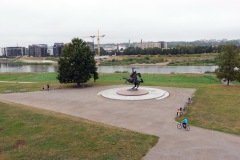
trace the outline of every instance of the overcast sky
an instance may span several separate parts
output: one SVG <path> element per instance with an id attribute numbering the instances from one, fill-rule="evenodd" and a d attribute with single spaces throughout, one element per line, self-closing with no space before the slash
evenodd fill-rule
<path id="1" fill-rule="evenodd" d="M 202 39 L 240 39 L 240 0 L 0 0 L 0 47 L 15 46 L 27 46 L 30 44 L 45 44 L 52 45 L 56 42 L 69 42 L 72 38 L 76 37 L 80 38 L 97 34 L 98 28 L 101 35 L 107 35 L 101 39 L 101 43 L 118 43 L 132 41 L 130 42 L 149 41 L 192 41 Z M 83 38 L 87 41 L 92 41 L 92 38 Z M 95 43 L 98 41 L 95 38 Z"/>

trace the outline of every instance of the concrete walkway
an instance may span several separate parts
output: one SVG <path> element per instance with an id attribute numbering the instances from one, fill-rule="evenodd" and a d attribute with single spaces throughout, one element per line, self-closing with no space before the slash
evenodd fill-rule
<path id="1" fill-rule="evenodd" d="M 97 95 L 98 92 L 108 89 L 119 87 L 122 86 L 102 86 L 100 87 L 78 88 L 73 89 L 53 90 L 46 92 L 40 91 L 36 92 L 3 94 L 0 95 L 0 100 L 12 102 L 49 110 L 54 111 L 103 123 L 144 133 L 155 135 L 160 137 L 159 141 L 149 152 L 144 158 L 146 160 L 225 160 L 240 160 L 240 137 L 223 133 L 199 128 L 191 126 L 191 130 L 189 132 L 177 129 L 177 125 L 174 119 L 177 109 L 185 104 L 188 97 L 194 93 L 194 89 L 171 88 L 165 87 L 154 87 L 168 91 L 170 93 L 170 97 L 160 100 L 129 101 L 111 100 Z"/>

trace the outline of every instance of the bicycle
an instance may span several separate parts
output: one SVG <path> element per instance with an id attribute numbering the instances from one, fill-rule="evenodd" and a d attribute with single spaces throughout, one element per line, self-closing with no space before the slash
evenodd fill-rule
<path id="1" fill-rule="evenodd" d="M 178 125 L 177 123 L 177 127 L 178 129 L 182 129 L 183 128 L 183 124 L 182 123 L 179 123 Z M 190 128 L 189 124 L 186 124 L 186 127 L 184 128 L 187 132 L 188 130 L 189 132 Z"/>

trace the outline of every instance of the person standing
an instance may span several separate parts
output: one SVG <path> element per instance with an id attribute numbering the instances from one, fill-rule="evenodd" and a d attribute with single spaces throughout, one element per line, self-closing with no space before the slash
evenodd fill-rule
<path id="1" fill-rule="evenodd" d="M 180 109 L 178 109 L 177 112 L 177 117 L 180 116 Z"/>

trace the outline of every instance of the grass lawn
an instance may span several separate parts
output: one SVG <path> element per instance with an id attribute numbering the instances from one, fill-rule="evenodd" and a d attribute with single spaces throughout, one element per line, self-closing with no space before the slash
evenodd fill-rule
<path id="1" fill-rule="evenodd" d="M 109 127 L 99 124 L 95 124 L 79 119 L 51 113 L 46 114 L 41 111 L 31 110 L 20 107 L 11 106 L 1 103 L 0 120 L 0 127 L 4 129 L 0 131 L 0 152 L 0 158 L 11 159 L 20 159 L 25 156 L 30 156 L 30 159 L 51 159 L 52 157 L 59 156 L 59 159 L 63 159 L 79 157 L 83 159 L 88 155 L 92 155 L 92 159 L 128 159 L 139 159 L 146 154 L 147 150 L 155 144 L 158 138 L 154 137 Z M 224 86 L 213 74 L 170 74 L 166 75 L 152 74 L 143 74 L 142 77 L 145 82 L 141 85 L 152 86 L 179 87 L 184 88 L 196 88 L 192 104 L 188 106 L 189 109 L 185 115 L 188 119 L 191 125 L 233 134 L 240 135 L 240 87 L 238 82 L 233 86 Z M 56 79 L 57 73 L 11 73 L 11 78 L 6 74 L 0 74 L 0 80 L 11 80 L 15 82 L 28 81 L 33 81 L 37 83 L 32 84 L 0 83 L 0 90 L 1 92 L 10 87 L 17 90 L 16 87 L 28 87 L 29 91 L 39 90 L 44 85 L 48 83 L 52 86 L 72 87 L 76 84 L 59 84 Z M 129 77 L 129 73 L 116 73 L 114 74 L 100 74 L 97 82 L 89 81 L 88 84 L 97 85 L 113 85 L 126 84 L 122 77 Z M 132 158 L 131 155 L 136 155 L 137 157 Z"/>
<path id="2" fill-rule="evenodd" d="M 14 73 L 10 72 L 12 73 L 1 73 L 0 76 L 1 74 L 0 80 L 3 81 L 15 81 L 22 82 L 20 81 L 25 82 L 58 82 L 56 78 L 57 77 L 57 73 L 51 72 L 41 72 L 35 73 L 37 72 L 27 73 Z"/>
<path id="3" fill-rule="evenodd" d="M 193 104 L 188 106 L 190 109 L 185 116 L 189 118 L 190 124 L 204 128 L 225 132 L 233 134 L 240 135 L 240 109 L 239 105 L 240 101 L 239 96 L 240 98 L 240 86 L 234 86 L 214 85 L 209 85 L 206 87 L 199 87 L 196 92 L 194 98 Z"/>
<path id="4" fill-rule="evenodd" d="M 92 122 L 82 119 L 46 111 L 17 105 L 7 104 L 0 102 L 0 159 L 16 159 L 33 160 L 66 159 L 70 160 L 80 159 L 103 160 L 109 159 L 113 160 L 124 159 L 131 159 L 140 160 L 147 152 L 147 151 L 157 143 L 159 137 L 133 132 L 131 131 L 108 126 L 101 124 Z"/>

